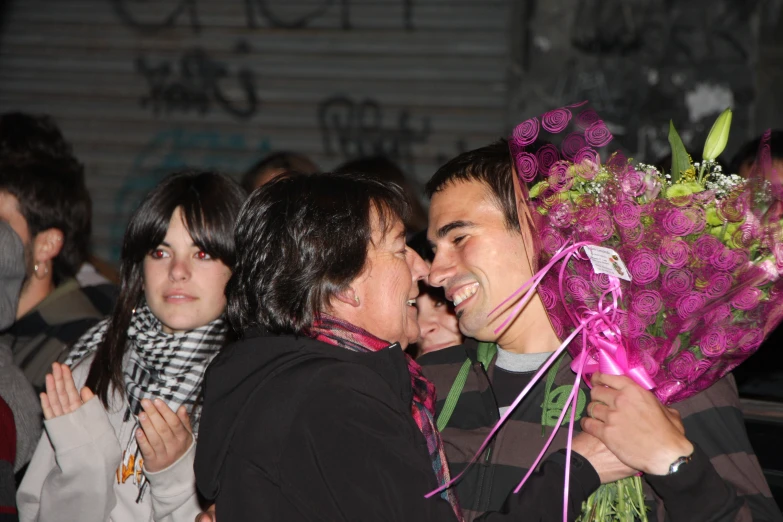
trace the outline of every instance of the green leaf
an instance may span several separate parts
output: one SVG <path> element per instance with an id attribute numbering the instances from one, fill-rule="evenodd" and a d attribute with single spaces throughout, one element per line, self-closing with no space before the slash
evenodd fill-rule
<path id="1" fill-rule="evenodd" d="M 715 160 L 725 149 L 729 136 L 729 132 L 732 120 L 732 112 L 730 108 L 726 108 L 718 117 L 714 123 L 705 142 L 703 154 L 703 159 L 711 161 Z"/>
<path id="2" fill-rule="evenodd" d="M 672 166 L 671 171 L 672 183 L 677 182 L 682 174 L 693 167 L 688 154 L 681 139 L 674 126 L 672 121 L 670 119 L 670 126 L 668 138 L 672 151 Z"/>

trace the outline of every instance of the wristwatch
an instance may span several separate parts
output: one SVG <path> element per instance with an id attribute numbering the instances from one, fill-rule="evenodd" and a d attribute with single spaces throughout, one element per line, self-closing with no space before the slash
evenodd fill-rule
<path id="1" fill-rule="evenodd" d="M 691 456 L 682 456 L 675 460 L 669 467 L 668 474 L 666 475 L 671 475 L 676 473 L 679 471 L 680 467 L 691 462 L 693 458 L 692 454 Z"/>

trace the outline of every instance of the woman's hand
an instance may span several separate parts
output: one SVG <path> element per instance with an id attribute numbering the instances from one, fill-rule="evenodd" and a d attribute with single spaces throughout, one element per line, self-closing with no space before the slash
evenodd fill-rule
<path id="1" fill-rule="evenodd" d="M 193 443 L 192 431 L 186 408 L 181 405 L 176 414 L 161 399 L 157 398 L 153 401 L 142 399 L 141 404 L 144 411 L 139 414 L 141 428 L 136 431 L 136 439 L 144 459 L 143 468 L 149 472 L 157 472 L 167 468 L 175 462 L 186 453 Z"/>
<path id="2" fill-rule="evenodd" d="M 85 403 L 93 398 L 94 394 L 89 388 L 84 387 L 78 392 L 72 375 L 68 366 L 55 362 L 52 366 L 52 373 L 46 375 L 45 381 L 46 391 L 40 394 L 40 400 L 45 420 L 50 420 L 74 412 Z"/>

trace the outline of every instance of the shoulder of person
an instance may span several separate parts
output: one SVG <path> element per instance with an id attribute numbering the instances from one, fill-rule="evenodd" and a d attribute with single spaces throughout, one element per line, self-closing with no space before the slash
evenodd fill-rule
<path id="1" fill-rule="evenodd" d="M 728 374 L 706 389 L 689 398 L 672 405 L 672 407 L 679 411 L 681 415 L 684 419 L 713 408 L 733 408 L 740 409 L 740 402 L 736 384 L 732 375 Z"/>

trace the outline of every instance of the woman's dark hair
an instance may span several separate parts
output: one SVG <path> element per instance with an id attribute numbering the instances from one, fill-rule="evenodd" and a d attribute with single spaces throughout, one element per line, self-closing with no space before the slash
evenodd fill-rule
<path id="1" fill-rule="evenodd" d="M 409 210 L 404 192 L 398 185 L 369 178 L 361 175 L 324 173 L 307 176 L 292 174 L 283 175 L 252 193 L 240 211 L 235 233 L 237 257 L 233 273 L 226 287 L 228 319 L 235 331 L 241 334 L 251 328 L 262 328 L 273 333 L 305 334 L 318 314 L 326 310 L 333 295 L 344 290 L 364 270 L 369 246 L 372 240 L 372 215 L 374 210 L 381 231 L 388 233 L 399 220 L 404 222 Z"/>
<path id="2" fill-rule="evenodd" d="M 85 385 L 94 391 L 107 407 L 110 388 L 124 391 L 122 364 L 126 349 L 127 332 L 135 308 L 143 303 L 143 262 L 146 256 L 164 240 L 174 210 L 180 208 L 188 232 L 197 246 L 229 267 L 234 264 L 235 254 L 233 228 L 240 208 L 247 195 L 237 183 L 225 176 L 214 172 L 184 171 L 167 177 L 149 193 L 134 213 L 125 232 L 121 254 L 119 297 L 109 321 L 105 337 L 98 348 Z"/>

